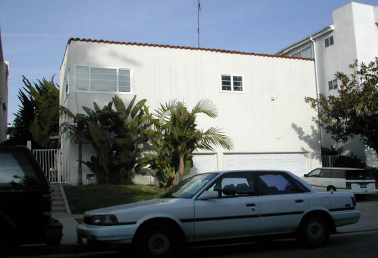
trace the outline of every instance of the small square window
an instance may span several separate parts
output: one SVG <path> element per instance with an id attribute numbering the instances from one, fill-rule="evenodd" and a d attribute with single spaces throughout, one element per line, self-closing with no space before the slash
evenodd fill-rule
<path id="1" fill-rule="evenodd" d="M 338 88 L 337 79 L 335 79 L 331 81 L 328 81 L 329 90 L 334 90 Z"/>
<path id="2" fill-rule="evenodd" d="M 331 36 L 325 39 L 325 46 L 326 48 L 334 44 L 334 41 L 333 36 Z"/>
<path id="3" fill-rule="evenodd" d="M 239 75 L 232 75 L 225 74 L 221 75 L 221 91 L 234 92 L 242 92 L 244 91 L 243 80 L 243 76 Z"/>

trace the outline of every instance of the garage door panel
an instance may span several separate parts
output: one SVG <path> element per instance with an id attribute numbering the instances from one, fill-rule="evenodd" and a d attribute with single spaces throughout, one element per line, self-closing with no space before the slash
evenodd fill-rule
<path id="1" fill-rule="evenodd" d="M 267 170 L 271 169 L 276 170 L 287 170 L 299 176 L 303 176 L 308 171 L 307 164 L 307 157 L 303 154 L 224 154 L 224 170 L 247 170 L 262 169 Z"/>
<path id="2" fill-rule="evenodd" d="M 214 154 L 208 155 L 200 155 L 196 154 L 198 155 L 193 155 L 193 167 L 188 175 L 183 178 L 185 178 L 189 177 L 193 175 L 208 172 L 215 171 L 216 169 L 216 162 L 215 164 L 216 159 Z"/>

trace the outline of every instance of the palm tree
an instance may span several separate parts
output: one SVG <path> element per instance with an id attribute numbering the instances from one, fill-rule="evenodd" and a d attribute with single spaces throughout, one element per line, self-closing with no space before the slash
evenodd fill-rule
<path id="1" fill-rule="evenodd" d="M 84 115 L 79 113 L 75 115 L 68 109 L 60 105 L 59 111 L 60 109 L 60 114 L 61 118 L 68 118 L 68 120 L 60 125 L 60 133 L 65 139 L 70 139 L 72 144 L 78 145 L 78 179 L 77 184 L 81 186 L 83 182 L 82 179 L 82 145 L 84 139 L 88 138 L 88 118 Z"/>
<path id="2" fill-rule="evenodd" d="M 173 101 L 160 106 L 159 110 L 157 110 L 157 117 L 164 125 L 164 136 L 163 145 L 168 148 L 171 148 L 176 164 L 176 170 L 178 164 L 178 173 L 180 181 L 182 180 L 185 173 L 185 163 L 191 162 L 192 154 L 195 150 L 215 151 L 214 147 L 219 146 L 229 150 L 233 149 L 233 143 L 231 139 L 223 133 L 221 129 L 216 127 L 211 127 L 205 131 L 197 128 L 196 118 L 198 114 L 204 114 L 212 118 L 217 118 L 217 111 L 215 106 L 209 99 L 205 99 L 199 101 L 190 112 L 184 103 L 179 101 Z M 189 171 L 187 168 L 187 174 Z"/>

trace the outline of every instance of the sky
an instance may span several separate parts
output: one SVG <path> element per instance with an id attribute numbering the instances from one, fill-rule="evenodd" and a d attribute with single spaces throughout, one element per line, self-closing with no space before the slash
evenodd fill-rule
<path id="1" fill-rule="evenodd" d="M 55 74 L 54 81 L 59 84 L 59 72 L 68 39 L 73 37 L 131 42 L 163 44 L 197 47 L 198 43 L 197 28 L 197 14 L 198 0 L 0 0 L 0 22 L 4 59 L 10 61 L 8 122 L 12 122 L 20 104 L 17 97 L 19 89 L 23 87 L 22 79 L 23 75 L 33 82 L 41 78 L 51 79 Z M 258 53 L 273 54 L 286 47 L 333 23 L 332 12 L 350 2 L 350 0 L 201 0 L 200 25 L 201 30 L 200 39 L 200 47 L 244 51 Z M 378 5 L 378 0 L 362 0 L 358 2 L 374 6 Z"/>

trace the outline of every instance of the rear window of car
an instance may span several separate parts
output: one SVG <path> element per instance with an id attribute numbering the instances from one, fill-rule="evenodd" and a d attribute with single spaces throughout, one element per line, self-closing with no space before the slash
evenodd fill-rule
<path id="1" fill-rule="evenodd" d="M 10 153 L 0 153 L 0 186 L 36 186 L 40 185 L 40 181 L 36 175 L 35 172 L 28 159 L 22 152 L 14 152 Z"/>
<path id="2" fill-rule="evenodd" d="M 346 179 L 349 180 L 362 180 L 373 179 L 371 175 L 365 170 L 348 170 L 350 171 L 346 171 Z"/>

